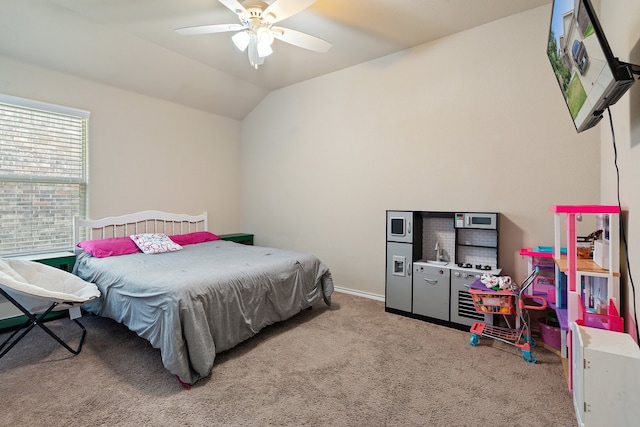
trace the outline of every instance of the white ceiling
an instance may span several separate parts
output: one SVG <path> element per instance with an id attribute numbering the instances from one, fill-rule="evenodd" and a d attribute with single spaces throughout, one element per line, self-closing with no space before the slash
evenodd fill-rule
<path id="1" fill-rule="evenodd" d="M 224 23 L 238 23 L 236 15 L 216 0 L 0 0 L 0 54 L 9 57 L 91 80 L 193 107 L 235 119 L 243 119 L 270 91 L 399 51 L 533 8 L 548 4 L 552 0 L 320 0 L 302 12 L 282 21 L 278 25 L 314 35 L 333 43 L 327 54 L 309 51 L 275 40 L 273 48 L 274 52 L 257 71 L 250 66 L 246 54 L 237 50 L 231 40 L 232 33 L 183 36 L 172 31 L 180 27 Z"/>

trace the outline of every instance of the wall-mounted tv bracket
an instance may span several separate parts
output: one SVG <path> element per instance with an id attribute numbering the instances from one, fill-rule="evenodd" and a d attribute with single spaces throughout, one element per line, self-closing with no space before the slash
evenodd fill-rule
<path id="1" fill-rule="evenodd" d="M 634 74 L 640 76 L 640 65 L 631 64 L 622 62 L 619 63 L 626 66 L 628 66 L 632 74 Z"/>

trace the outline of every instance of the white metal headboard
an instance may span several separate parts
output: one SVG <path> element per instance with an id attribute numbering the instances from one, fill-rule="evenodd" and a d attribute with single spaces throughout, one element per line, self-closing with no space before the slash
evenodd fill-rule
<path id="1" fill-rule="evenodd" d="M 198 231 L 208 231 L 207 212 L 198 215 L 176 214 L 150 210 L 119 216 L 107 217 L 95 220 L 82 219 L 74 216 L 74 249 L 83 238 L 82 230 L 87 230 L 86 239 L 99 239 L 128 236 L 133 234 L 148 233 L 164 233 L 168 235 L 183 234 Z"/>

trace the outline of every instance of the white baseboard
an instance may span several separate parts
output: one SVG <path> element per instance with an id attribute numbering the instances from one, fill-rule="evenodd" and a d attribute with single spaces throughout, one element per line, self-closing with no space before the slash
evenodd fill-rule
<path id="1" fill-rule="evenodd" d="M 382 295 L 374 294 L 366 292 L 350 289 L 337 286 L 333 286 L 335 291 L 362 297 L 380 301 L 384 302 L 386 298 Z"/>

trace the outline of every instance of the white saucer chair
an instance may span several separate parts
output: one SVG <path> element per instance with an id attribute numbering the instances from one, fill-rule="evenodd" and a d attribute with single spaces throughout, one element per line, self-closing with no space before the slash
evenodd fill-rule
<path id="1" fill-rule="evenodd" d="M 0 359 L 37 325 L 75 356 L 80 353 L 86 333 L 85 327 L 77 320 L 81 315 L 80 306 L 99 297 L 100 293 L 95 284 L 86 282 L 73 274 L 60 269 L 32 261 L 6 258 L 0 258 L 0 293 L 28 317 L 27 321 L 11 334 L 0 346 Z M 43 323 L 45 317 L 53 311 L 69 310 L 69 317 L 83 330 L 78 347 L 73 349 Z"/>

